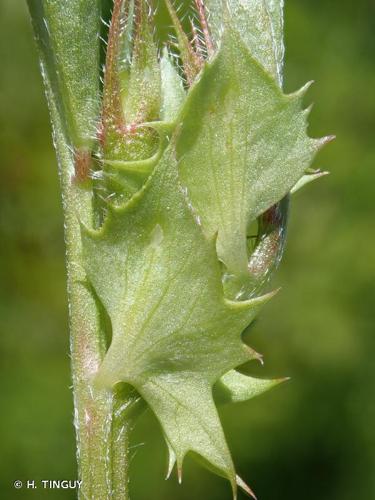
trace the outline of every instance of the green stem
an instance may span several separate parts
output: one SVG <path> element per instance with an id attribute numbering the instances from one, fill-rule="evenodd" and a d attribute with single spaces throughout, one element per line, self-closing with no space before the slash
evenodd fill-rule
<path id="1" fill-rule="evenodd" d="M 60 100 L 54 60 L 43 21 L 43 10 L 40 3 L 29 0 L 29 5 L 32 16 L 39 49 L 42 70 L 53 128 L 53 138 L 58 160 L 64 212 L 71 346 L 71 360 L 74 398 L 74 421 L 76 430 L 79 477 L 82 481 L 78 498 L 92 500 L 104 500 L 109 499 L 128 500 L 129 448 L 129 437 L 133 422 L 133 406 L 138 408 L 139 396 L 129 389 L 113 392 L 96 388 L 93 384 L 93 380 L 107 350 L 107 334 L 99 305 L 88 284 L 83 262 L 80 223 L 93 223 L 92 192 L 87 179 L 83 184 L 76 172 L 77 152 L 72 146 Z"/>
<path id="2" fill-rule="evenodd" d="M 103 328 L 99 309 L 94 296 L 86 284 L 86 275 L 82 261 L 80 221 L 89 221 L 92 217 L 91 194 L 76 183 L 74 173 L 74 158 L 62 132 L 53 102 L 49 99 L 54 126 L 54 139 L 58 157 L 64 208 L 67 269 L 68 277 L 68 291 L 70 311 L 71 352 L 75 415 L 75 423 L 77 438 L 77 455 L 80 477 L 82 484 L 79 497 L 86 499 L 107 499 L 112 498 L 124 500 L 128 499 L 128 447 L 131 424 L 123 413 L 118 414 L 118 407 L 127 401 L 124 397 L 96 388 L 92 382 L 106 352 L 106 333 Z"/>

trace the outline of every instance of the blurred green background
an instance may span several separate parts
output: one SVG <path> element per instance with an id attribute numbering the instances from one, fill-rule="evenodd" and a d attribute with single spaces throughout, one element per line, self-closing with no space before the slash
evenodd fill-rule
<path id="1" fill-rule="evenodd" d="M 286 0 L 286 89 L 292 91 L 309 79 L 317 80 L 307 98 L 317 103 L 312 113 L 310 131 L 313 136 L 335 133 L 338 139 L 316 158 L 315 166 L 330 170 L 333 175 L 307 187 L 293 199 L 287 251 L 275 283 L 284 288 L 263 313 L 251 335 L 251 344 L 266 356 L 263 374 L 292 376 L 292 381 L 253 401 L 221 409 L 222 419 L 239 473 L 250 482 L 260 500 L 375 500 L 375 402 L 374 393 L 375 361 L 374 303 L 375 295 L 374 223 L 375 219 L 375 3 L 371 0 Z M 0 145 L 1 157 L 0 206 L 0 370 L 1 390 L 0 497 L 5 499 L 49 497 L 54 500 L 75 498 L 73 493 L 62 490 L 14 490 L 14 479 L 76 479 L 70 381 L 62 215 L 57 174 L 45 100 L 25 1 L 0 0 Z M 223 500 L 231 497 L 228 484 L 187 460 L 183 486 L 178 486 L 175 476 L 166 483 L 166 450 L 154 416 L 145 414 L 134 435 L 132 495 L 133 500 L 185 500 L 192 499 Z"/>

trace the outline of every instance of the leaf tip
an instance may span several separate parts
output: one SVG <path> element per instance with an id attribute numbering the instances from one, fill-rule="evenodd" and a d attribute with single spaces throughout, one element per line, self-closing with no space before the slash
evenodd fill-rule
<path id="1" fill-rule="evenodd" d="M 257 498 L 255 494 L 251 488 L 244 482 L 240 476 L 236 475 L 236 482 L 239 487 L 250 497 L 254 499 L 252 500 L 257 500 Z M 235 495 L 234 498 L 236 498 Z"/>
<path id="2" fill-rule="evenodd" d="M 259 362 L 261 366 L 264 366 L 264 356 L 261 354 L 255 351 L 254 352 L 255 354 L 254 359 Z"/>
<path id="3" fill-rule="evenodd" d="M 297 91 L 293 92 L 290 94 L 289 95 L 290 98 L 299 100 L 303 99 L 303 98 L 314 82 L 314 80 L 311 80 L 309 81 L 299 89 Z"/>
<path id="4" fill-rule="evenodd" d="M 256 351 L 248 345 L 245 343 L 243 343 L 243 344 L 248 361 L 254 361 L 252 360 L 258 361 L 263 367 L 264 363 L 264 356 Z"/>
<path id="5" fill-rule="evenodd" d="M 310 173 L 308 173 L 301 177 L 293 187 L 289 193 L 294 194 L 298 191 L 304 186 L 315 180 L 330 174 L 329 173 L 331 172 L 326 171 L 322 171 L 318 169 L 318 170 L 313 171 Z"/>
<path id="6" fill-rule="evenodd" d="M 174 466 L 176 463 L 176 456 L 174 451 L 166 437 L 166 441 L 168 448 L 169 455 L 168 462 L 168 468 L 165 480 L 168 480 L 170 477 L 172 473 Z"/>
<path id="7" fill-rule="evenodd" d="M 319 151 L 321 149 L 327 144 L 331 143 L 332 142 L 336 139 L 336 136 L 334 135 L 329 135 L 322 138 L 318 139 L 315 140 L 316 149 Z"/>
<path id="8" fill-rule="evenodd" d="M 181 486 L 182 482 L 182 466 L 180 465 L 178 465 L 177 470 L 178 480 L 178 482 Z"/>
<path id="9" fill-rule="evenodd" d="M 314 106 L 314 103 L 311 103 L 308 107 L 303 110 L 303 112 L 302 112 L 305 117 L 308 117 L 310 114 Z"/>

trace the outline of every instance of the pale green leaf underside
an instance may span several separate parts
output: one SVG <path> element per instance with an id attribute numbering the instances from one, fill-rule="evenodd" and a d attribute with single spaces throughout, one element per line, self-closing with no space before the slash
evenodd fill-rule
<path id="1" fill-rule="evenodd" d="M 252 55 L 273 77 L 280 87 L 282 87 L 283 60 L 284 54 L 283 14 L 284 0 L 278 0 L 223 0 L 206 0 L 205 4 L 208 8 L 211 29 L 215 42 L 219 43 L 226 22 L 235 26 L 244 43 Z M 258 252 L 262 259 L 264 245 L 270 248 L 273 255 L 273 266 L 270 261 L 268 272 L 261 277 L 253 272 L 253 267 L 249 262 L 249 272 L 254 275 L 252 282 L 247 277 L 244 283 L 244 279 L 230 278 L 234 296 L 248 297 L 253 296 L 257 289 L 261 289 L 270 278 L 282 255 L 285 238 L 276 242 L 273 235 L 268 235 L 262 239 L 261 246 L 257 248 Z M 285 197 L 279 208 L 283 213 L 284 222 L 286 220 L 289 202 L 289 198 Z"/>
<path id="2" fill-rule="evenodd" d="M 109 388 L 121 380 L 132 384 L 149 404 L 162 424 L 165 435 L 180 465 L 187 451 L 194 451 L 235 484 L 233 466 L 212 398 L 212 386 L 225 372 L 258 355 L 241 342 L 241 334 L 268 296 L 241 303 L 230 302 L 223 297 L 220 268 L 215 251 L 215 241 L 205 237 L 187 205 L 184 194 L 178 186 L 177 167 L 171 144 L 144 189 L 123 208 L 112 208 L 103 228 L 99 232 L 83 230 L 83 240 L 87 274 L 111 319 L 113 331 L 113 340 L 99 372 L 98 381 Z"/>
<path id="3" fill-rule="evenodd" d="M 131 199 L 121 207 L 109 206 L 109 213 L 102 228 L 98 231 L 82 226 L 85 267 L 88 278 L 110 318 L 113 332 L 112 342 L 97 377 L 97 383 L 109 388 L 122 381 L 134 386 L 155 413 L 161 424 L 170 452 L 170 470 L 176 461 L 180 471 L 185 454 L 193 452 L 218 473 L 230 479 L 234 492 L 237 484 L 250 491 L 236 475 L 214 402 L 239 402 L 257 396 L 280 382 L 260 380 L 240 374 L 235 368 L 258 355 L 242 342 L 241 334 L 271 295 L 240 302 L 229 301 L 224 297 L 220 259 L 234 275 L 242 280 L 249 279 L 246 235 L 248 224 L 288 193 L 312 179 L 303 175 L 322 141 L 310 140 L 306 134 L 306 114 L 302 109 L 302 92 L 287 97 L 280 91 L 283 56 L 282 25 L 282 0 L 228 0 L 230 16 L 225 18 L 222 0 L 206 0 L 212 12 L 212 30 L 219 49 L 217 55 L 204 68 L 198 81 L 187 96 L 178 72 L 164 52 L 158 65 L 151 32 L 147 32 L 147 51 L 141 53 L 133 74 L 126 78 L 130 55 L 124 52 L 126 63 L 120 70 L 126 82 L 123 98 L 126 117 L 131 120 L 162 120 L 146 125 L 162 135 L 159 146 L 148 160 L 127 161 L 110 154 L 103 159 L 104 174 Z M 70 141 L 75 146 L 91 147 L 96 133 L 99 97 L 99 1 L 73 0 L 68 15 L 66 2 L 29 0 L 51 86 Z M 138 114 L 138 92 L 143 86 L 143 107 L 153 109 L 150 113 Z M 165 135 L 170 134 L 177 124 L 177 132 L 166 149 Z M 123 49 L 130 50 L 124 34 Z M 229 24 L 235 20 L 236 31 Z M 224 36 L 219 35 L 225 23 Z"/>
<path id="4" fill-rule="evenodd" d="M 189 451 L 195 452 L 218 473 L 229 478 L 235 490 L 236 475 L 213 400 L 212 387 L 228 401 L 241 401 L 256 396 L 276 383 L 249 378 L 232 370 L 257 355 L 241 341 L 241 334 L 271 295 L 247 301 L 235 302 L 225 299 L 222 284 L 222 270 L 218 256 L 234 274 L 247 277 L 246 231 L 248 223 L 284 196 L 303 174 L 317 148 L 317 141 L 307 138 L 305 114 L 301 109 L 301 94 L 286 97 L 261 66 L 252 58 L 235 31 L 227 26 L 218 55 L 204 69 L 198 82 L 190 92 L 177 118 L 177 131 L 164 151 L 165 139 L 160 140 L 160 154 L 148 165 L 149 160 L 136 162 L 137 168 L 147 171 L 152 165 L 153 170 L 143 187 L 124 206 L 111 206 L 101 230 L 82 229 L 87 276 L 111 319 L 113 333 L 112 342 L 97 377 L 97 382 L 109 388 L 121 381 L 133 385 L 154 411 L 163 428 L 172 459 L 181 468 L 184 457 Z M 183 97 L 168 61 L 164 58 L 162 74 L 167 75 L 163 89 L 166 118 L 174 119 Z M 118 174 L 133 169 L 135 162 L 105 160 Z M 155 126 L 163 138 L 174 125 L 161 122 Z"/>
<path id="5" fill-rule="evenodd" d="M 218 234 L 217 247 L 219 257 L 234 275 L 247 276 L 247 264 L 246 231 L 249 223 L 285 196 L 299 179 L 310 164 L 322 141 L 309 139 L 306 133 L 306 114 L 302 109 L 303 90 L 293 95 L 284 95 L 277 85 L 251 55 L 234 29 L 227 27 L 217 56 L 206 67 L 200 79 L 188 96 L 181 119 L 181 132 L 178 139 L 177 148 L 181 181 L 207 235 Z"/>

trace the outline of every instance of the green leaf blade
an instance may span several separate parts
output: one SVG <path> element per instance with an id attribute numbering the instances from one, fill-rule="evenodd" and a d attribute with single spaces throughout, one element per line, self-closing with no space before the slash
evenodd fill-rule
<path id="1" fill-rule="evenodd" d="M 167 440 L 174 452 L 177 464 L 179 477 L 182 477 L 182 467 L 185 456 L 191 452 L 196 453 L 212 469 L 217 473 L 230 480 L 233 489 L 235 489 L 235 470 L 218 415 L 212 396 L 212 389 L 207 383 L 193 373 L 188 373 L 177 376 L 165 375 L 149 378 L 141 389 L 143 397 L 147 400 L 160 422 L 166 435 Z"/>
<path id="2" fill-rule="evenodd" d="M 84 255 L 88 277 L 110 317 L 113 331 L 112 342 L 98 373 L 97 383 L 109 388 L 122 381 L 133 385 L 151 407 L 162 424 L 167 439 L 180 465 L 187 452 L 192 451 L 201 456 L 235 485 L 234 469 L 212 398 L 212 385 L 227 371 L 251 359 L 258 358 L 257 354 L 242 342 L 241 334 L 270 296 L 239 303 L 229 301 L 224 298 L 221 280 L 221 271 L 215 249 L 215 240 L 206 238 L 188 206 L 178 180 L 177 164 L 172 142 L 142 190 L 123 207 L 112 207 L 107 220 L 98 232 L 83 228 Z"/>
<path id="3" fill-rule="evenodd" d="M 250 222 L 284 197 L 303 174 L 311 162 L 318 148 L 317 142 L 307 137 L 306 132 L 307 125 L 305 114 L 301 109 L 303 92 L 288 96 L 284 95 L 273 80 L 252 57 L 234 29 L 226 29 L 219 54 L 205 69 L 199 81 L 188 96 L 181 119 L 182 125 L 177 147 L 181 180 L 208 236 L 218 233 L 217 249 L 219 257 L 234 275 L 247 276 L 246 229 Z"/>

